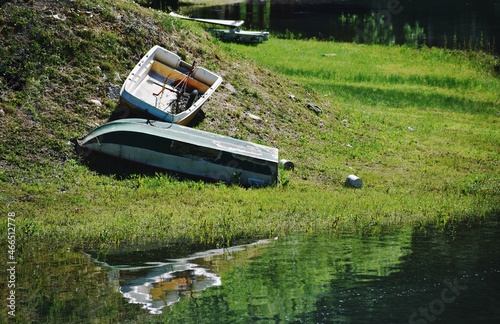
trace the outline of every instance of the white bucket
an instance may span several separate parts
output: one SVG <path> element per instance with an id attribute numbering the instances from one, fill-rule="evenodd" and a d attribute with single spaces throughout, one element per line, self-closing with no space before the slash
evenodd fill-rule
<path id="1" fill-rule="evenodd" d="M 362 179 L 361 179 L 355 175 L 349 175 L 346 179 L 346 183 L 345 181 L 346 186 L 349 186 L 355 188 L 362 188 L 363 184 Z"/>

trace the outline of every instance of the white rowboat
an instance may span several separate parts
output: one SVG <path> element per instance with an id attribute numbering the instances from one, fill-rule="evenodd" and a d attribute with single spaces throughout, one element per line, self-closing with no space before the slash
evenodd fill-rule
<path id="1" fill-rule="evenodd" d="M 222 82 L 222 77 L 204 68 L 189 64 L 184 61 L 177 55 L 159 46 L 154 46 L 144 56 L 133 69 L 128 76 L 121 89 L 120 94 L 121 103 L 128 106 L 144 111 L 163 121 L 186 125 L 197 113 L 203 104 L 214 92 Z"/>
<path id="2" fill-rule="evenodd" d="M 241 27 L 244 23 L 244 21 L 242 20 L 234 20 L 236 21 L 231 20 L 211 19 L 197 18 L 193 18 L 174 13 L 175 12 L 170 12 L 170 16 L 182 19 L 187 20 L 195 21 L 204 23 L 215 24 L 219 25 L 233 28 L 237 28 Z"/>
<path id="3" fill-rule="evenodd" d="M 261 43 L 269 39 L 269 32 L 261 31 L 246 31 L 240 29 L 244 22 L 245 21 L 241 20 L 235 21 L 229 20 L 211 19 L 197 18 L 193 18 L 177 14 L 173 12 L 170 12 L 170 16 L 182 19 L 217 25 L 225 26 L 231 28 L 227 30 L 223 29 L 210 29 L 211 33 L 223 41 L 253 44 Z"/>

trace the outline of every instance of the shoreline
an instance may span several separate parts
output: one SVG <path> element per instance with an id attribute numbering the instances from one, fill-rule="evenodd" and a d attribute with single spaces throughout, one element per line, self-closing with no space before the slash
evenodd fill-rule
<path id="1" fill-rule="evenodd" d="M 34 7 L 24 4 L 8 4 L 0 8 L 6 18 L 4 57 L 9 58 L 2 66 L 3 79 L 0 122 L 4 131 L 1 144 L 3 158 L 0 173 L 2 214 L 15 213 L 18 247 L 49 245 L 76 250 L 130 248 L 172 243 L 229 246 L 235 242 L 298 233 L 357 231 L 369 233 L 394 226 L 440 226 L 498 215 L 497 197 L 500 190 L 500 177 L 497 168 L 499 142 L 498 119 L 500 81 L 494 71 L 498 60 L 479 53 L 426 48 L 417 50 L 400 46 L 388 47 L 329 42 L 270 39 L 265 45 L 251 46 L 223 43 L 213 39 L 199 26 L 171 18 L 165 14 L 140 7 L 127 0 L 113 1 L 101 0 L 94 4 L 76 0 L 71 8 L 59 8 L 48 1 Z M 204 106 L 205 117 L 193 127 L 280 148 L 280 157 L 294 161 L 295 171 L 280 170 L 280 183 L 275 187 L 255 189 L 205 182 L 135 166 L 117 160 L 79 157 L 69 141 L 106 122 L 119 103 L 112 90 L 120 85 L 130 69 L 150 46 L 157 43 L 168 44 L 181 55 L 223 75 L 224 83 Z M 357 190 L 343 186 L 348 174 L 356 174 L 364 181 L 364 188 Z M 306 107 L 309 102 L 322 108 L 322 114 L 316 114 Z M 47 9 L 59 13 L 57 17 L 47 15 Z M 6 224 L 0 226 L 0 233 L 7 234 Z"/>

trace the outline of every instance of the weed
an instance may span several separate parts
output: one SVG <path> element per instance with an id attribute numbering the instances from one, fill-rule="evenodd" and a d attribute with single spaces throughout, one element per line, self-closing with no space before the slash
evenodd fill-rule
<path id="1" fill-rule="evenodd" d="M 425 32 L 424 31 L 423 27 L 420 27 L 419 23 L 415 21 L 415 26 L 413 27 L 408 24 L 404 24 L 405 42 L 406 45 L 412 48 L 417 48 L 424 45 L 426 40 Z"/>

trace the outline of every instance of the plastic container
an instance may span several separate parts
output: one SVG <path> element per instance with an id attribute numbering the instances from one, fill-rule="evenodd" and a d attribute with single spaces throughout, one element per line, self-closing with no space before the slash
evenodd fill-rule
<path id="1" fill-rule="evenodd" d="M 283 159 L 279 161 L 279 166 L 286 170 L 294 170 L 294 163 L 288 160 L 284 159 Z"/>
<path id="2" fill-rule="evenodd" d="M 363 184 L 363 183 L 362 179 L 361 179 L 355 175 L 349 175 L 346 179 L 346 183 L 345 181 L 346 186 L 352 187 L 355 188 L 362 188 Z"/>

